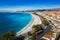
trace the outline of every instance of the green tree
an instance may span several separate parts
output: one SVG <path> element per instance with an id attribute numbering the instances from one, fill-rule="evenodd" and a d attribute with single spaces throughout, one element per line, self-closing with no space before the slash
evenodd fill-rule
<path id="1" fill-rule="evenodd" d="M 36 31 L 36 30 L 40 30 L 41 29 L 41 25 L 39 24 L 35 25 L 34 26 L 33 24 L 32 29 Z"/>
<path id="2" fill-rule="evenodd" d="M 43 38 L 41 39 L 39 40 L 47 40 Z"/>
<path id="3" fill-rule="evenodd" d="M 50 31 L 46 34 L 53 36 L 55 32 L 54 31 Z"/>
<path id="4" fill-rule="evenodd" d="M 27 32 L 28 36 L 31 36 L 32 35 L 31 32 Z"/>
<path id="5" fill-rule="evenodd" d="M 36 40 L 36 36 L 34 32 L 32 34 L 32 40 Z"/>
<path id="6" fill-rule="evenodd" d="M 5 33 L 1 35 L 0 34 L 0 39 L 3 40 L 14 40 L 15 38 L 15 32 L 14 31 L 10 31 L 6 33 Z"/>
<path id="7" fill-rule="evenodd" d="M 28 32 L 28 38 L 32 40 L 36 40 L 36 37 L 35 32 Z"/>

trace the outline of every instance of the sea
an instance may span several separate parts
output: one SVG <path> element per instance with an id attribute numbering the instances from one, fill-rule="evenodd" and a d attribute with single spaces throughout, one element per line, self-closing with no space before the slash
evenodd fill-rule
<path id="1" fill-rule="evenodd" d="M 12 30 L 16 32 L 16 33 L 21 30 L 25 27 L 31 22 L 32 18 L 32 16 L 28 13 L 19 13 L 15 12 L 17 13 L 7 12 L 0 12 L 0 35 L 8 32 Z"/>

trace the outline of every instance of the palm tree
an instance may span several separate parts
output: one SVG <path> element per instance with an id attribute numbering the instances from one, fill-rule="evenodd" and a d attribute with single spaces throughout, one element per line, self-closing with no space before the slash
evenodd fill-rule
<path id="1" fill-rule="evenodd" d="M 36 31 L 41 29 L 43 27 L 39 24 L 35 25 L 33 25 L 32 28 L 33 31 Z"/>

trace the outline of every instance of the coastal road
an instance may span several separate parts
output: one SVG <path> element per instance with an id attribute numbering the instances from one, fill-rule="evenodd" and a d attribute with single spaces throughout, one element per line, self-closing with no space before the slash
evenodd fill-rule
<path id="1" fill-rule="evenodd" d="M 38 36 L 36 40 L 40 40 L 45 34 L 51 30 L 51 23 L 40 15 L 35 13 L 35 15 L 39 16 L 42 22 L 46 20 L 48 25 L 45 26 L 47 26 L 43 31 L 43 33 L 42 33 Z"/>
<path id="2" fill-rule="evenodd" d="M 51 30 L 51 25 L 49 25 L 51 24 L 47 25 L 46 29 L 43 30 L 43 34 L 42 32 L 37 38 L 37 40 L 39 40 L 47 33 Z"/>
<path id="3" fill-rule="evenodd" d="M 31 30 L 33 25 L 36 23 L 38 24 L 38 23 L 41 24 L 41 21 L 43 23 L 43 21 L 45 21 L 45 19 L 44 18 L 42 18 L 42 16 L 40 16 L 39 14 L 32 14 L 33 17 L 34 17 L 34 22 L 31 25 L 29 25 L 29 27 L 26 27 L 22 33 L 19 33 L 19 35 L 28 32 L 30 30 Z M 46 25 L 47 27 L 43 30 L 43 33 L 39 35 L 37 38 L 37 40 L 40 40 L 46 33 L 50 31 L 51 27 L 50 23 L 46 20 L 48 24 L 48 25 Z M 28 40 L 27 38 L 26 40 Z M 35 15 L 35 16 L 34 15 Z M 41 19 L 41 20 L 40 20 Z M 39 22 L 40 22 L 40 23 Z M 45 27 L 45 26 L 44 27 Z"/>

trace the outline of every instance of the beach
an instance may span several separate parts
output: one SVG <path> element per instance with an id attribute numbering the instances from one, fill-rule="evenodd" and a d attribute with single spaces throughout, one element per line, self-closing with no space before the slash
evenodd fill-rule
<path id="1" fill-rule="evenodd" d="M 22 34 L 26 33 L 30 31 L 32 31 L 32 26 L 37 24 L 41 24 L 42 23 L 40 18 L 38 16 L 31 13 L 28 13 L 32 15 L 32 21 L 24 28 L 18 32 L 17 33 L 16 37 L 17 36 L 18 36 Z"/>

